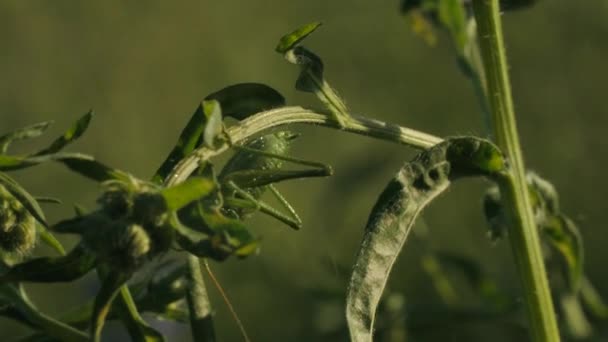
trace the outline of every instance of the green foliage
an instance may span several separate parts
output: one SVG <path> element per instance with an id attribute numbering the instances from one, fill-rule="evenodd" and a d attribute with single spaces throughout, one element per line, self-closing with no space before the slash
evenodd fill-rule
<path id="1" fill-rule="evenodd" d="M 292 123 L 320 124 L 341 130 L 407 144 L 420 150 L 415 158 L 403 166 L 382 192 L 371 211 L 349 280 L 340 278 L 340 286 L 348 281 L 345 319 L 337 323 L 327 340 L 341 340 L 348 334 L 353 341 L 414 339 L 421 330 L 439 330 L 449 323 L 460 327 L 481 321 L 495 325 L 506 336 L 521 336 L 524 329 L 517 293 L 497 280 L 478 259 L 432 247 L 430 230 L 416 233 L 414 226 L 422 211 L 457 179 L 482 176 L 502 187 L 491 186 L 484 199 L 484 210 L 492 241 L 511 235 L 519 225 L 509 209 L 517 200 L 500 193 L 513 178 L 513 159 L 489 140 L 473 136 L 448 137 L 443 139 L 392 124 L 351 115 L 345 103 L 326 80 L 323 60 L 301 44 L 322 24 L 313 21 L 282 37 L 275 50 L 300 69 L 295 89 L 315 94 L 327 110 L 319 112 L 299 107 L 287 107 L 284 97 L 277 90 L 260 83 L 239 83 L 222 88 L 204 97 L 182 130 L 174 147 L 148 181 L 107 165 L 88 155 L 62 151 L 85 133 L 93 116 L 90 110 L 47 147 L 33 153 L 8 154 L 13 143 L 43 135 L 50 126 L 49 120 L 0 135 L 0 315 L 29 326 L 34 332 L 21 340 L 34 341 L 100 341 L 107 320 L 120 320 L 133 341 L 165 341 L 165 337 L 142 317 L 142 312 L 190 326 L 194 341 L 215 341 L 214 312 L 201 267 L 209 258 L 217 262 L 256 255 L 262 244 L 259 235 L 250 230 L 248 219 L 258 211 L 298 230 L 303 224 L 298 214 L 276 188 L 276 183 L 302 178 L 331 176 L 333 172 L 330 166 L 293 157 L 290 148 L 299 135 Z M 557 192 L 551 183 L 529 172 L 526 197 L 532 203 L 535 222 L 542 233 L 553 294 L 558 300 L 564 335 L 575 339 L 592 338 L 608 318 L 608 308 L 585 274 L 582 239 L 575 222 L 562 212 Z M 446 32 L 454 48 L 458 65 L 471 84 L 487 121 L 495 120 L 488 106 L 486 70 L 482 62 L 471 1 L 449 0 L 403 0 L 401 11 L 413 21 L 414 30 L 430 43 L 435 42 L 435 29 Z M 50 225 L 39 202 L 62 203 L 53 198 L 32 195 L 6 173 L 53 161 L 101 185 L 101 193 L 92 212 L 77 206 L 75 215 Z M 72 282 L 94 271 L 101 285 L 93 298 L 54 319 L 30 302 L 22 283 Z M 409 294 L 387 288 L 388 278 L 406 242 L 423 244 L 420 262 L 436 300 L 420 305 L 410 304 Z M 321 284 L 314 299 L 343 306 L 344 288 L 323 289 Z M 67 254 L 52 233 L 76 235 L 79 240 Z M 60 256 L 39 256 L 34 253 L 38 238 L 56 250 Z M 535 1 L 501 1 L 503 10 L 524 8 Z M 220 169 L 211 159 L 228 151 L 235 152 Z M 276 209 L 263 199 L 265 194 L 271 193 L 284 208 Z M 351 187 L 360 188 L 365 177 L 357 177 Z M 287 168 L 287 163 L 304 166 L 300 169 Z M 407 240 L 413 230 L 418 240 Z M 374 173 L 379 166 L 371 162 Z"/>

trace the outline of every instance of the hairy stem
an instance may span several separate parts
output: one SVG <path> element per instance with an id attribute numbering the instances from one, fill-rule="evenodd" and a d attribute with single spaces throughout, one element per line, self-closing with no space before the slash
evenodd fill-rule
<path id="1" fill-rule="evenodd" d="M 203 279 L 199 258 L 193 255 L 188 255 L 188 284 L 187 299 L 190 315 L 190 322 L 193 339 L 196 342 L 212 342 L 216 340 L 214 331 L 211 307 Z"/>
<path id="2" fill-rule="evenodd" d="M 318 112 L 298 106 L 284 107 L 259 113 L 246 119 L 231 127 L 227 131 L 233 144 L 237 144 L 259 134 L 263 131 L 276 127 L 292 124 L 308 124 L 319 125 L 358 134 L 407 145 L 419 149 L 427 149 L 443 141 L 441 138 L 425 133 L 393 124 L 350 114 L 349 118 L 342 127 L 334 118 L 323 112 Z M 165 185 L 169 186 L 177 184 L 188 178 L 193 171 L 197 168 L 201 160 L 206 160 L 227 150 L 231 146 L 227 143 L 215 149 L 210 149 L 206 147 L 201 147 L 185 158 L 175 167 L 165 181 Z"/>
<path id="3" fill-rule="evenodd" d="M 474 11 L 477 22 L 478 33 L 487 81 L 488 97 L 493 116 L 493 128 L 496 142 L 511 163 L 511 169 L 504 181 L 499 184 L 505 206 L 509 211 L 512 222 L 510 237 L 513 252 L 523 286 L 531 333 L 534 341 L 559 341 L 560 337 L 549 287 L 538 232 L 534 218 L 525 178 L 525 169 L 516 124 L 504 46 L 498 0 L 473 0 Z"/>

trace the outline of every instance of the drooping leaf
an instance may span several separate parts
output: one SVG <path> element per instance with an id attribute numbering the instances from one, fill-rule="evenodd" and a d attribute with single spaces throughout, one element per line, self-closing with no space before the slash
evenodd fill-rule
<path id="1" fill-rule="evenodd" d="M 46 221 L 44 213 L 35 199 L 23 188 L 15 181 L 5 173 L 0 172 L 0 183 L 17 199 L 36 220 L 41 224 L 36 226 L 42 240 L 59 253 L 63 255 L 65 251 L 63 247 L 60 243 L 47 229 L 48 225 Z"/>
<path id="2" fill-rule="evenodd" d="M 223 128 L 222 123 L 222 110 L 220 104 L 217 100 L 204 100 L 203 103 L 203 110 L 206 118 L 206 122 L 205 126 L 203 130 L 203 141 L 206 146 L 210 148 L 214 148 L 216 139 L 221 133 Z"/>
<path id="3" fill-rule="evenodd" d="M 545 239 L 561 258 L 565 275 L 571 290 L 577 292 L 583 273 L 584 253 L 581 236 L 575 223 L 561 211 L 557 192 L 551 183 L 532 172 L 528 172 L 526 179 L 528 183 L 529 195 L 534 208 L 536 222 Z M 488 189 L 484 202 L 484 211 L 490 227 L 490 236 L 499 237 L 503 235 L 509 225 L 508 217 L 501 203 L 500 193 L 496 187 Z"/>
<path id="4" fill-rule="evenodd" d="M 33 305 L 27 296 L 23 287 L 21 284 L 5 285 L 0 286 L 0 302 L 6 300 L 12 304 L 20 317 L 30 325 L 43 332 L 46 336 L 51 337 L 53 341 L 80 342 L 86 342 L 87 338 L 86 334 L 74 328 L 47 315 Z"/>
<path id="5" fill-rule="evenodd" d="M 0 276 L 0 283 L 11 282 L 37 282 L 41 283 L 68 282 L 80 278 L 90 271 L 96 265 L 96 258 L 94 254 L 85 247 L 79 245 L 66 255 L 58 257 L 43 257 L 31 259 L 16 265 Z"/>
<path id="6" fill-rule="evenodd" d="M 95 298 L 91 320 L 91 325 L 90 329 L 91 335 L 91 339 L 95 342 L 101 342 L 101 333 L 105 323 L 106 317 L 110 310 L 112 302 L 118 293 L 121 287 L 130 277 L 131 275 L 120 272 L 110 272 L 103 278 L 101 288 Z"/>
<path id="7" fill-rule="evenodd" d="M 280 40 L 278 44 L 275 49 L 279 53 L 285 53 L 296 46 L 304 39 L 318 28 L 322 24 L 319 22 L 314 22 L 302 26 L 295 30 L 283 36 Z"/>
<path id="8" fill-rule="evenodd" d="M 438 12 L 440 21 L 448 30 L 459 51 L 464 52 L 468 43 L 468 36 L 466 31 L 467 17 L 464 6 L 460 0 L 441 0 L 438 5 Z"/>
<path id="9" fill-rule="evenodd" d="M 162 190 L 161 194 L 165 201 L 168 210 L 173 211 L 179 210 L 188 204 L 209 194 L 216 189 L 216 184 L 210 179 L 199 177 L 192 177 L 177 185 Z"/>
<path id="10" fill-rule="evenodd" d="M 276 51 L 284 55 L 285 59 L 291 63 L 300 66 L 301 71 L 296 83 L 296 89 L 315 94 L 319 99 L 329 110 L 332 117 L 340 127 L 344 127 L 346 121 L 349 117 L 348 109 L 343 101 L 324 78 L 323 73 L 324 67 L 321 58 L 309 50 L 298 44 L 318 27 L 320 23 L 313 23 L 304 26 L 297 30 L 283 37 L 277 46 Z"/>
<path id="11" fill-rule="evenodd" d="M 88 127 L 88 126 L 93 115 L 93 111 L 91 110 L 80 118 L 61 136 L 54 141 L 49 147 L 38 152 L 33 155 L 38 156 L 50 154 L 53 154 L 59 151 L 69 144 L 73 142 L 80 137 L 81 137 Z"/>
<path id="12" fill-rule="evenodd" d="M 601 320 L 608 320 L 608 304 L 606 304 L 595 288 L 591 282 L 585 275 L 581 281 L 580 295 L 583 303 L 585 307 L 596 319 Z"/>
<path id="13" fill-rule="evenodd" d="M 47 128 L 54 122 L 52 121 L 47 121 L 24 127 L 8 133 L 0 137 L 0 154 L 5 154 L 7 151 L 10 144 L 15 141 L 33 138 L 42 135 Z"/>
<path id="14" fill-rule="evenodd" d="M 558 302 L 561 308 L 561 310 L 565 327 L 571 337 L 575 340 L 583 340 L 589 338 L 592 334 L 592 327 L 584 312 L 582 305 L 577 295 L 573 293 L 568 293 L 561 295 Z"/>
<path id="15" fill-rule="evenodd" d="M 150 326 L 141 316 L 135 303 L 132 297 L 129 289 L 126 285 L 122 285 L 120 289 L 120 293 L 117 299 L 116 306 L 116 311 L 118 311 L 118 315 L 127 328 L 128 331 L 133 341 L 152 342 L 161 342 L 165 341 L 164 336 L 159 332 Z"/>
<path id="16" fill-rule="evenodd" d="M 176 228 L 177 240 L 179 246 L 192 254 L 202 258 L 210 258 L 215 260 L 222 261 L 232 255 L 240 257 L 245 257 L 256 252 L 258 248 L 259 240 L 252 235 L 242 221 L 227 217 L 218 210 L 205 210 L 199 202 L 197 206 L 199 210 L 188 214 L 183 220 L 188 224 L 184 225 L 177 221 L 172 225 Z"/>
<path id="17" fill-rule="evenodd" d="M 238 83 L 224 88 L 205 97 L 205 100 L 214 100 L 218 101 L 221 107 L 223 117 L 231 117 L 238 120 L 242 120 L 254 114 L 262 111 L 281 107 L 285 105 L 285 99 L 278 91 L 266 85 L 258 83 Z"/>
<path id="18" fill-rule="evenodd" d="M 384 190 L 372 210 L 351 277 L 348 289 L 346 315 L 352 341 L 371 341 L 375 318 L 375 313 L 393 265 L 407 238 L 413 224 L 419 213 L 434 199 L 447 189 L 451 181 L 462 177 L 473 176 L 499 177 L 505 167 L 504 159 L 497 147 L 485 140 L 473 137 L 453 137 L 420 154 L 412 161 L 406 164 Z"/>
<path id="19" fill-rule="evenodd" d="M 569 287 L 573 292 L 577 292 L 579 288 L 583 273 L 584 253 L 582 238 L 575 223 L 563 214 L 553 218 L 540 228 L 549 239 L 551 246 L 558 251 L 565 266 L 565 272 Z"/>
<path id="20" fill-rule="evenodd" d="M 69 157 L 58 159 L 58 161 L 64 164 L 71 170 L 82 175 L 83 176 L 96 181 L 101 182 L 112 180 L 119 180 L 127 182 L 131 179 L 131 175 L 121 170 L 111 168 L 97 161 L 90 157 L 86 158 Z"/>

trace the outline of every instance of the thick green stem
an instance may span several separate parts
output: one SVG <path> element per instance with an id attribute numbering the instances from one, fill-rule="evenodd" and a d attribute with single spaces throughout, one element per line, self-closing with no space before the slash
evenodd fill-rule
<path id="1" fill-rule="evenodd" d="M 263 131 L 273 128 L 297 123 L 319 125 L 357 134 L 369 136 L 388 141 L 399 143 L 420 149 L 427 149 L 443 141 L 441 138 L 422 132 L 377 120 L 355 115 L 350 115 L 344 126 L 327 113 L 323 113 L 296 106 L 291 107 L 283 107 L 258 113 L 230 127 L 227 132 L 232 144 L 238 144 L 259 134 Z M 199 148 L 178 163 L 167 177 L 165 181 L 165 186 L 175 185 L 187 179 L 198 166 L 201 160 L 207 160 L 226 151 L 231 146 L 227 143 L 213 149 L 203 146 Z"/>
<path id="2" fill-rule="evenodd" d="M 498 0 L 473 0 L 474 11 L 477 22 L 478 34 L 487 81 L 488 97 L 492 112 L 494 136 L 497 144 L 505 154 L 511 164 L 511 169 L 507 177 L 500 185 L 505 207 L 509 209 L 513 228 L 509 231 L 512 248 L 523 286 L 532 337 L 536 341 L 559 341 L 560 337 L 549 287 L 538 232 L 534 218 L 525 177 L 525 169 L 517 131 L 503 39 Z"/>
<path id="3" fill-rule="evenodd" d="M 188 255 L 188 284 L 187 299 L 190 315 L 191 330 L 194 342 L 212 342 L 216 340 L 214 330 L 211 307 L 205 286 L 198 257 L 192 255 Z"/>

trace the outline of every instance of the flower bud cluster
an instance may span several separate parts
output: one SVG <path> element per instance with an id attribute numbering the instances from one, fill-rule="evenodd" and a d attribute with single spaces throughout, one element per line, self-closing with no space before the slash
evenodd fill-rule
<path id="1" fill-rule="evenodd" d="M 98 200 L 101 210 L 96 214 L 103 214 L 104 228 L 101 232 L 97 229 L 89 234 L 85 235 L 85 240 L 97 252 L 100 259 L 112 266 L 127 269 L 133 269 L 137 268 L 150 258 L 168 249 L 173 239 L 172 230 L 168 223 L 165 203 L 157 188 L 150 184 L 134 180 L 130 182 L 114 181 L 104 183 L 105 191 Z"/>
<path id="2" fill-rule="evenodd" d="M 34 218 L 27 210 L 4 186 L 0 185 L 0 260 L 10 264 L 18 261 L 32 250 L 36 242 L 36 223 Z"/>

